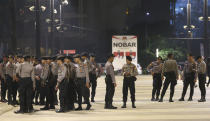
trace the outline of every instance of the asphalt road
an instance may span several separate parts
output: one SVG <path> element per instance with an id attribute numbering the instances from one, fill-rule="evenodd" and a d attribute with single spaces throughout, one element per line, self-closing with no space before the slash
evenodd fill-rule
<path id="1" fill-rule="evenodd" d="M 104 102 L 105 88 L 104 77 L 98 78 L 98 84 L 96 98 L 96 102 L 92 104 L 92 109 L 89 111 L 84 111 L 78 112 L 74 111 L 61 114 L 57 114 L 54 110 L 46 111 L 39 111 L 29 114 L 14 114 L 13 112 L 19 108 L 17 107 L 13 107 L 3 103 L 0 103 L 0 121 L 210 121 L 210 97 L 209 99 L 210 91 L 209 87 L 207 90 L 207 102 L 203 103 L 198 103 L 197 101 L 200 97 L 200 92 L 198 86 L 195 90 L 194 101 L 190 102 L 179 102 L 178 99 L 180 98 L 182 89 L 182 81 L 179 81 L 175 92 L 174 103 L 168 103 L 169 90 L 164 99 L 164 103 L 155 102 L 151 102 L 152 78 L 151 76 L 138 76 L 138 80 L 136 82 L 136 97 L 137 101 L 136 104 L 137 108 L 132 110 L 130 99 L 128 105 L 127 103 L 128 109 L 121 109 L 122 101 L 122 77 L 117 77 L 117 81 L 118 85 L 116 89 L 114 100 L 114 105 L 119 108 L 116 110 L 104 110 Z M 38 110 L 40 106 L 33 107 Z M 189 95 L 189 89 L 186 98 L 187 99 Z M 85 104 L 83 107 L 85 108 Z M 56 108 L 58 109 L 58 105 Z"/>

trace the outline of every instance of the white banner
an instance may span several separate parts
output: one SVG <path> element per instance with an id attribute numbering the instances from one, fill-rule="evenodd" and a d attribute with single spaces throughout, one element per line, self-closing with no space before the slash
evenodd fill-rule
<path id="1" fill-rule="evenodd" d="M 113 64 L 113 65 L 115 69 L 115 71 L 120 70 L 121 70 L 123 66 L 126 62 L 126 56 L 131 56 L 133 59 L 132 64 L 133 62 L 136 66 L 138 62 L 138 59 L 137 54 L 138 56 L 137 49 L 137 36 L 127 35 L 124 36 L 112 36 L 112 52 L 115 56 L 115 58 Z"/>

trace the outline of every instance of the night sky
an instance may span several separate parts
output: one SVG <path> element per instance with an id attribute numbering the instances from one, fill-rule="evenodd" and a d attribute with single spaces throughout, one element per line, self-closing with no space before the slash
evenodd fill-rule
<path id="1" fill-rule="evenodd" d="M 165 34 L 165 36 L 170 36 L 170 33 L 168 31 L 171 27 L 169 23 L 170 21 L 170 5 L 169 0 L 70 0 L 70 5 L 63 7 L 63 19 L 65 24 L 69 27 L 67 31 L 60 33 L 56 31 L 54 34 L 53 49 L 54 53 L 64 49 L 75 49 L 79 53 L 84 51 L 97 53 L 96 54 L 99 60 L 100 61 L 104 61 L 104 57 L 109 53 L 111 53 L 111 39 L 112 35 L 137 35 L 140 51 L 145 49 L 145 25 L 149 26 L 148 27 L 147 33 L 150 37 L 150 35 L 161 34 Z M 31 53 L 34 53 L 35 41 L 35 30 L 34 26 L 35 24 L 34 19 L 35 21 L 34 13 L 27 9 L 34 4 L 33 0 L 18 0 L 18 2 L 16 1 L 17 32 L 17 44 L 18 48 L 31 48 Z M 10 43 L 11 38 L 10 37 L 11 19 L 9 11 L 8 0 L 1 0 L 0 5 L 0 22 L 1 20 L 0 29 L 0 42 Z M 45 21 L 49 16 L 49 4 L 46 0 L 42 0 L 41 4 L 47 7 L 47 10 L 41 14 L 41 42 L 42 48 L 48 48 L 49 36 L 47 31 L 49 25 Z M 55 0 L 55 7 L 58 11 L 58 4 L 57 0 Z M 56 17 L 57 19 L 59 15 L 57 13 Z M 149 16 L 145 15 L 149 12 Z M 128 14 L 125 14 L 127 10 Z"/>

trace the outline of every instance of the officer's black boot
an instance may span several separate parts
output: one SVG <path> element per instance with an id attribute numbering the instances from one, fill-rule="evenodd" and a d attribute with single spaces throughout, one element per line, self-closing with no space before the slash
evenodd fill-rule
<path id="1" fill-rule="evenodd" d="M 117 107 L 113 106 L 111 102 L 108 107 L 108 109 L 117 109 Z"/>
<path id="2" fill-rule="evenodd" d="M 55 106 L 54 105 L 50 105 L 50 109 L 55 109 Z"/>
<path id="3" fill-rule="evenodd" d="M 160 100 L 157 102 L 163 102 L 163 97 L 161 96 Z"/>
<path id="4" fill-rule="evenodd" d="M 126 102 L 124 102 L 122 107 L 120 108 L 126 108 Z"/>
<path id="5" fill-rule="evenodd" d="M 56 113 L 64 113 L 66 111 L 62 108 L 58 110 L 57 109 Z"/>
<path id="6" fill-rule="evenodd" d="M 197 101 L 199 102 L 206 102 L 205 96 L 204 98 L 203 95 L 200 100 Z"/>
<path id="7" fill-rule="evenodd" d="M 132 102 L 132 108 L 136 108 L 135 103 L 136 102 Z"/>
<path id="8" fill-rule="evenodd" d="M 173 99 L 173 95 L 170 94 L 169 102 L 174 102 Z"/>
<path id="9" fill-rule="evenodd" d="M 155 101 L 155 97 L 153 96 L 152 95 L 151 101 Z"/>
<path id="10" fill-rule="evenodd" d="M 178 100 L 181 101 L 185 101 L 184 98 L 185 97 L 182 97 Z"/>
<path id="11" fill-rule="evenodd" d="M 28 110 L 28 113 L 32 113 L 35 112 L 35 111 L 32 105 L 31 105 Z"/>
<path id="12" fill-rule="evenodd" d="M 156 97 L 155 101 L 159 101 L 159 96 L 156 96 Z"/>
<path id="13" fill-rule="evenodd" d="M 193 101 L 192 97 L 189 97 L 188 101 Z"/>
<path id="14" fill-rule="evenodd" d="M 90 102 L 89 104 L 88 102 L 86 109 L 86 110 L 90 110 L 91 106 Z"/>
<path id="15" fill-rule="evenodd" d="M 106 102 L 105 103 L 104 109 L 108 109 L 109 104 L 110 103 Z"/>
<path id="16" fill-rule="evenodd" d="M 173 97 L 170 97 L 169 102 L 174 102 L 172 98 Z"/>
<path id="17" fill-rule="evenodd" d="M 83 105 L 79 104 L 78 108 L 74 109 L 77 111 L 78 111 L 82 110 L 82 106 Z"/>
<path id="18" fill-rule="evenodd" d="M 91 101 L 91 102 L 95 102 L 94 98 L 92 96 Z"/>
<path id="19" fill-rule="evenodd" d="M 60 109 L 55 112 L 58 113 L 63 113 L 67 110 L 65 110 L 65 106 L 62 102 L 60 105 Z"/>

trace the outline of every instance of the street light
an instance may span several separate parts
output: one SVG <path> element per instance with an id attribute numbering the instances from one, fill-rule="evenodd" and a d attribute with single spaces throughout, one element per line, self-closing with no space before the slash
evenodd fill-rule
<path id="1" fill-rule="evenodd" d="M 30 11 L 34 11 L 35 7 L 36 6 L 31 6 L 29 9 Z"/>
<path id="2" fill-rule="evenodd" d="M 55 8 L 54 10 L 54 14 L 57 14 L 57 10 Z"/>
<path id="3" fill-rule="evenodd" d="M 31 6 L 30 8 L 29 6 L 29 10 L 33 12 L 38 10 L 35 10 L 35 6 Z M 40 7 L 42 12 L 44 12 L 46 9 L 46 7 L 44 6 L 42 6 Z"/>
<path id="4" fill-rule="evenodd" d="M 193 37 L 193 33 L 192 30 L 195 29 L 195 26 L 191 24 L 191 5 L 190 0 L 188 0 L 187 7 L 187 25 L 183 26 L 183 28 L 187 31 L 188 37 L 188 38 L 192 38 Z M 190 41 L 191 40 L 187 40 L 187 48 L 188 52 L 191 52 Z"/>
<path id="5" fill-rule="evenodd" d="M 149 16 L 150 14 L 150 12 L 146 12 L 146 15 Z"/>
<path id="6" fill-rule="evenodd" d="M 64 32 L 64 31 L 68 30 L 68 26 L 64 24 L 63 20 L 62 19 L 62 14 L 63 10 L 62 12 L 63 6 L 67 6 L 68 4 L 68 0 L 60 0 L 60 7 L 59 5 L 60 11 L 60 19 L 59 17 L 60 20 L 57 19 L 56 22 L 60 22 L 56 28 L 56 30 L 60 32 Z"/>
<path id="7" fill-rule="evenodd" d="M 62 5 L 66 5 L 64 6 L 68 5 L 69 1 L 68 3 L 68 0 L 61 0 Z"/>

